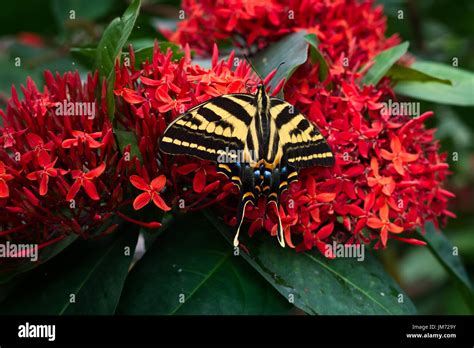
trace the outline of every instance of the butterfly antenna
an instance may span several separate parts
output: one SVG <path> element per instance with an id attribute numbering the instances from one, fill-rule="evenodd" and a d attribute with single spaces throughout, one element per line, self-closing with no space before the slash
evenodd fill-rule
<path id="1" fill-rule="evenodd" d="M 247 62 L 248 62 L 252 69 L 256 74 L 259 78 L 262 84 L 263 84 L 263 80 L 262 78 L 255 67 L 254 66 L 246 54 L 244 54 L 244 57 Z"/>

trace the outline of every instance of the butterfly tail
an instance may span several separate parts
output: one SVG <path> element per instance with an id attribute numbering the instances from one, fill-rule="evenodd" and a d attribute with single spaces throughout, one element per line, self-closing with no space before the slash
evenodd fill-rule
<path id="1" fill-rule="evenodd" d="M 238 207 L 237 220 L 237 228 L 233 243 L 234 247 L 237 247 L 239 244 L 239 237 L 240 229 L 242 225 L 245 215 L 246 206 L 250 203 L 254 204 L 255 195 L 251 192 L 247 192 L 245 193 L 244 193 Z"/>

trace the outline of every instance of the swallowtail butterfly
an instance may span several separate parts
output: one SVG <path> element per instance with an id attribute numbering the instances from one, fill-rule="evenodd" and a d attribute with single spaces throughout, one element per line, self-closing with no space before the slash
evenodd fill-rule
<path id="1" fill-rule="evenodd" d="M 237 228 L 234 240 L 234 246 L 238 245 L 239 232 L 244 218 L 247 203 L 256 204 L 260 196 L 266 196 L 267 205 L 273 204 L 277 207 L 278 225 L 278 240 L 281 246 L 285 246 L 282 224 L 278 215 L 279 197 L 290 183 L 298 180 L 298 169 L 316 166 L 333 166 L 334 156 L 326 141 L 316 126 L 310 122 L 292 105 L 280 99 L 267 95 L 263 84 L 258 86 L 255 94 L 229 94 L 216 97 L 190 109 L 173 121 L 166 129 L 161 140 L 160 148 L 164 153 L 176 155 L 188 155 L 217 163 L 217 170 L 225 175 L 240 189 L 241 197 L 237 215 Z M 231 159 L 222 163 L 222 158 Z"/>

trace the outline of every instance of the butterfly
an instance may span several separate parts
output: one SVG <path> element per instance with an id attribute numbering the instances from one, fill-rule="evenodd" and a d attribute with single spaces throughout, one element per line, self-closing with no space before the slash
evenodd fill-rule
<path id="1" fill-rule="evenodd" d="M 188 155 L 217 163 L 217 171 L 223 174 L 240 189 L 241 196 L 237 211 L 237 227 L 233 243 L 237 247 L 239 243 L 239 234 L 244 217 L 246 207 L 249 203 L 255 205 L 261 196 L 266 197 L 266 205 L 276 205 L 278 224 L 277 238 L 281 246 L 285 246 L 282 224 L 279 215 L 279 198 L 292 182 L 298 180 L 298 169 L 316 166 L 332 166 L 334 162 L 334 155 L 318 128 L 292 105 L 285 101 L 268 95 L 264 85 L 259 84 L 255 94 L 235 93 L 216 97 L 191 108 L 168 125 L 161 139 L 160 148 L 162 152 L 173 155 Z"/>

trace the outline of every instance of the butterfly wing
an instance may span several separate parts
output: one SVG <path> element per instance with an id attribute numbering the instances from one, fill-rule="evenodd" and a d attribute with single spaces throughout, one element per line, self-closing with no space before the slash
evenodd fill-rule
<path id="1" fill-rule="evenodd" d="M 270 114 L 278 130 L 279 140 L 279 146 L 281 146 L 283 155 L 282 161 L 297 169 L 315 166 L 332 166 L 334 163 L 334 156 L 329 146 L 317 127 L 312 123 L 306 119 L 304 115 L 297 110 L 294 106 L 278 98 L 270 98 L 271 101 Z"/>
<path id="2" fill-rule="evenodd" d="M 250 94 L 227 94 L 212 99 L 192 108 L 172 122 L 164 132 L 159 148 L 166 153 L 176 155 L 180 154 L 194 156 L 206 160 L 218 162 L 219 156 L 226 153 L 226 150 L 243 150 L 247 136 L 249 126 L 255 114 L 256 109 L 254 96 Z"/>

